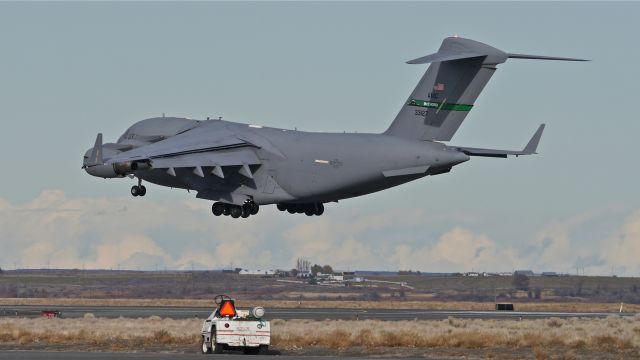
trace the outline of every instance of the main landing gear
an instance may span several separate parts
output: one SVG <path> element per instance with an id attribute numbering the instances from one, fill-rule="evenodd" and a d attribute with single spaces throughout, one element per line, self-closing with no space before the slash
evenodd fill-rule
<path id="1" fill-rule="evenodd" d="M 253 202 L 248 202 L 242 205 L 243 206 L 231 204 L 219 202 L 215 202 L 212 206 L 212 213 L 216 216 L 230 216 L 233 218 L 248 218 L 249 216 L 257 214 L 259 210 L 259 206 Z"/>
<path id="2" fill-rule="evenodd" d="M 142 180 L 140 178 L 138 181 L 138 185 L 135 185 L 131 187 L 131 195 L 135 197 L 140 196 L 145 196 L 146 194 L 146 187 L 141 184 Z"/>
<path id="3" fill-rule="evenodd" d="M 296 213 L 300 214 L 304 213 L 308 216 L 321 216 L 324 212 L 324 207 L 322 203 L 295 204 L 288 204 L 282 203 L 277 205 L 278 210 L 282 211 L 286 211 L 292 214 Z"/>

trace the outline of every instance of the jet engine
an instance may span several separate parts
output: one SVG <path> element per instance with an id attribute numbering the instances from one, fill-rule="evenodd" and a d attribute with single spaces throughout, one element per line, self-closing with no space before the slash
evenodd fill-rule
<path id="1" fill-rule="evenodd" d="M 119 178 L 124 177 L 126 173 L 116 170 L 115 166 L 110 164 L 94 163 L 91 160 L 92 154 L 94 151 L 94 147 L 87 150 L 84 156 L 83 163 L 83 169 L 89 174 L 93 176 L 105 178 Z M 110 144 L 105 144 L 105 146 L 101 148 L 102 156 L 107 159 L 121 152 L 120 150 L 115 149 L 108 146 Z"/>

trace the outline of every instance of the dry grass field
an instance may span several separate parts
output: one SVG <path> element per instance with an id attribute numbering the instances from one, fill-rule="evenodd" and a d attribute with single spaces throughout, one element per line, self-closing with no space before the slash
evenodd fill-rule
<path id="1" fill-rule="evenodd" d="M 632 317 L 611 317 L 603 319 L 564 319 L 554 318 L 542 320 L 466 320 L 451 318 L 441 321 L 346 321 L 272 320 L 272 347 L 282 354 L 343 354 L 356 355 L 372 354 L 397 356 L 443 354 L 500 358 L 595 358 L 640 358 L 640 316 Z M 141 319 L 117 319 L 95 318 L 88 313 L 83 319 L 0 318 L 0 349 L 84 349 L 128 351 L 178 351 L 195 352 L 198 348 L 201 319 L 163 319 L 156 317 Z"/>
<path id="2" fill-rule="evenodd" d="M 433 300 L 423 301 L 401 300 L 366 301 L 332 300 L 303 300 L 299 301 L 287 300 L 247 300 L 240 299 L 235 302 L 240 307 L 262 306 L 266 308 L 321 308 L 368 309 L 405 309 L 490 311 L 494 309 L 494 302 L 451 301 Z M 50 307 L 70 305 L 81 306 L 151 306 L 174 307 L 211 307 L 213 304 L 212 300 L 194 299 L 94 299 L 72 298 L 0 298 L 0 306 L 25 305 L 38 305 Z M 565 302 L 519 302 L 515 304 L 517 311 L 572 312 L 619 312 L 620 303 Z M 626 312 L 640 313 L 640 304 L 624 304 L 622 309 Z"/>
<path id="3" fill-rule="evenodd" d="M 199 299 L 205 302 L 218 294 L 229 294 L 239 299 L 291 301 L 338 301 L 357 302 L 397 300 L 404 301 L 480 302 L 490 303 L 494 301 L 541 303 L 549 302 L 594 303 L 627 303 L 640 304 L 640 278 L 605 276 L 534 276 L 528 278 L 528 286 L 515 286 L 513 277 L 507 276 L 467 276 L 369 274 L 363 275 L 367 281 L 357 283 L 316 285 L 292 277 L 286 278 L 265 277 L 257 275 L 241 275 L 216 271 L 156 271 L 66 270 L 27 269 L 0 271 L 0 298 L 69 298 L 102 299 L 122 298 L 129 299 Z"/>

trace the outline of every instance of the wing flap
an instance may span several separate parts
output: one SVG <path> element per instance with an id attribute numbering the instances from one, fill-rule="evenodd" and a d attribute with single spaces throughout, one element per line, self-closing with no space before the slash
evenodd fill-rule
<path id="1" fill-rule="evenodd" d="M 196 153 L 168 157 L 156 158 L 151 159 L 151 164 L 153 168 L 172 168 L 199 167 L 229 166 L 244 165 L 255 165 L 261 163 L 255 152 L 247 148 L 242 149 L 228 150 Z"/>

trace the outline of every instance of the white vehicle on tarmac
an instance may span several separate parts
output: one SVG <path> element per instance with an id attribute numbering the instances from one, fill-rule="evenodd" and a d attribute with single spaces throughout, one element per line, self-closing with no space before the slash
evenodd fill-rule
<path id="1" fill-rule="evenodd" d="M 215 299 L 217 307 L 205 321 L 202 328 L 202 334 L 201 351 L 203 354 L 220 353 L 226 350 L 243 350 L 245 354 L 267 354 L 270 343 L 270 326 L 269 322 L 263 319 L 264 311 L 263 307 L 255 307 L 250 310 L 237 310 L 233 299 L 225 295 L 218 295 Z"/>

